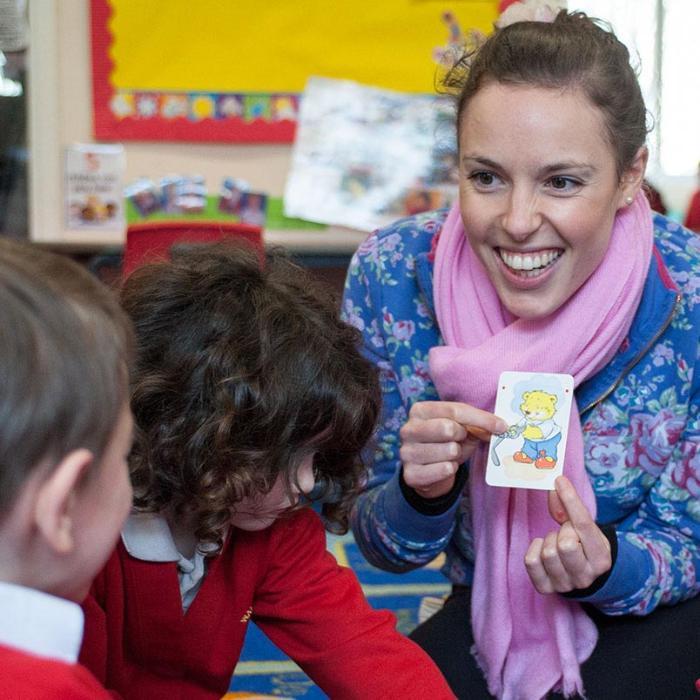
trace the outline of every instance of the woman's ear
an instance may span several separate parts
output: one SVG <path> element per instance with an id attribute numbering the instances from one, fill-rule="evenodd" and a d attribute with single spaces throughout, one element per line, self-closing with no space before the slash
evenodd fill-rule
<path id="1" fill-rule="evenodd" d="M 66 554 L 72 551 L 74 544 L 75 508 L 77 500 L 77 493 L 84 475 L 93 460 L 93 455 L 89 450 L 80 448 L 66 455 L 53 469 L 46 480 L 39 487 L 35 503 L 34 522 L 40 534 L 52 549 L 58 554 Z"/>
<path id="2" fill-rule="evenodd" d="M 629 166 L 624 172 L 620 181 L 618 209 L 630 205 L 634 200 L 641 188 L 643 184 L 648 158 L 648 150 L 646 146 L 642 146 L 638 150 Z"/>

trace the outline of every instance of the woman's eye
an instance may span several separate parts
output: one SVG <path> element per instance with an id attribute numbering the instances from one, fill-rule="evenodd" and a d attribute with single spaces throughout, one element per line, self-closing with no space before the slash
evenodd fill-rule
<path id="1" fill-rule="evenodd" d="M 564 191 L 571 190 L 577 187 L 580 183 L 576 181 L 571 178 L 563 176 L 554 176 L 549 180 L 549 184 L 551 188 L 555 190 Z"/>
<path id="2" fill-rule="evenodd" d="M 472 179 L 478 186 L 489 187 L 495 184 L 496 180 L 496 177 L 493 173 L 485 171 L 480 171 L 474 173 L 470 175 L 470 179 Z"/>

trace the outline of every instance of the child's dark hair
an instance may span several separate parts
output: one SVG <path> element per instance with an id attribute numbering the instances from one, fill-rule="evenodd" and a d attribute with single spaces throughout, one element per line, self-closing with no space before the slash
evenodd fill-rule
<path id="1" fill-rule="evenodd" d="M 300 461 L 313 451 L 316 477 L 335 497 L 323 505 L 326 525 L 342 532 L 347 529 L 349 510 L 365 476 L 359 453 L 373 432 L 381 403 L 376 369 L 359 353 L 360 337 L 355 329 L 339 320 L 334 296 L 279 251 L 270 251 L 263 265 L 256 252 L 231 244 L 193 247 L 173 254 L 173 260 L 138 268 L 122 286 L 122 303 L 136 328 L 137 346 L 132 399 L 137 434 L 130 464 L 137 507 L 150 512 L 164 511 L 188 518 L 199 541 L 220 546 L 237 501 L 269 490 L 281 474 L 290 490 Z"/>
<path id="2" fill-rule="evenodd" d="M 561 10 L 553 22 L 522 21 L 514 23 L 496 31 L 475 51 L 467 52 L 448 73 L 443 82 L 444 88 L 457 97 L 457 122 L 458 126 L 471 98 L 482 88 L 491 83 L 533 86 L 565 90 L 579 88 L 604 116 L 607 138 L 615 154 L 618 175 L 622 175 L 646 140 L 646 110 L 637 78 L 630 64 L 629 52 L 613 33 L 600 26 L 600 22 L 580 12 Z"/>
<path id="3" fill-rule="evenodd" d="M 132 345 L 131 327 L 112 292 L 84 269 L 69 259 L 29 245 L 0 238 L 0 514 L 8 513 L 23 483 L 38 468 L 50 468 L 72 450 L 85 447 L 94 453 L 93 465 L 97 465 L 113 433 L 121 411 L 128 399 L 128 367 Z"/>

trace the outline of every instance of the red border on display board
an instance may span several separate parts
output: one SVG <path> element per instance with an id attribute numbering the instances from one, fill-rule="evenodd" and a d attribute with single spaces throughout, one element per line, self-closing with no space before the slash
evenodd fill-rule
<path id="1" fill-rule="evenodd" d="M 260 118 L 249 120 L 238 117 L 229 117 L 218 119 L 208 118 L 195 121 L 187 117 L 166 118 L 158 114 L 146 117 L 136 116 L 119 117 L 110 109 L 116 90 L 109 79 L 114 67 L 109 53 L 113 38 L 108 25 L 113 9 L 108 0 L 91 0 L 91 45 L 94 133 L 98 140 L 117 140 L 216 142 L 288 143 L 293 141 L 297 122 L 290 120 L 270 121 Z"/>

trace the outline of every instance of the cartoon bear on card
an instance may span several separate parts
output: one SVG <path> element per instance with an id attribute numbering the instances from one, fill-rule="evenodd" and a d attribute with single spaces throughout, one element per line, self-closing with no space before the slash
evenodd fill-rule
<path id="1" fill-rule="evenodd" d="M 523 392 L 520 408 L 523 418 L 515 427 L 517 431 L 523 438 L 523 446 L 512 456 L 515 461 L 524 464 L 532 464 L 539 469 L 553 469 L 557 462 L 557 447 L 561 439 L 561 427 L 553 420 L 556 412 L 557 396 L 541 390 Z"/>

